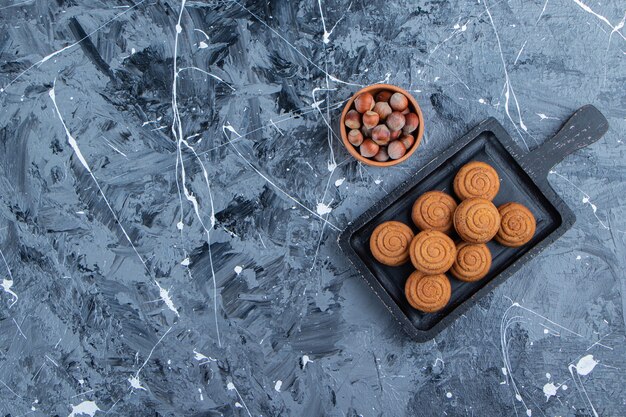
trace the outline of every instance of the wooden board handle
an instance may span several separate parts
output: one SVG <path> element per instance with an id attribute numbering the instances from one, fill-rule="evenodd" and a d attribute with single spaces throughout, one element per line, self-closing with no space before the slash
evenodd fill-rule
<path id="1" fill-rule="evenodd" d="M 545 178 L 548 174 L 551 168 L 563 160 L 566 156 L 599 140 L 607 131 L 609 126 L 607 120 L 604 116 L 597 108 L 589 104 L 582 107 L 575 112 L 555 135 L 529 153 L 525 155 L 524 160 L 527 170 L 541 178 Z"/>

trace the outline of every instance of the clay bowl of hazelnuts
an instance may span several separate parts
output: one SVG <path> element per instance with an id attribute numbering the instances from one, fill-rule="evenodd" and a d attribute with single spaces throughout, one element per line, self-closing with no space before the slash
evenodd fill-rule
<path id="1" fill-rule="evenodd" d="M 424 131 L 423 115 L 417 101 L 405 90 L 399 87 L 387 84 L 376 84 L 364 88 L 353 95 L 347 103 L 341 115 L 340 124 L 341 137 L 346 148 L 356 159 L 368 165 L 383 167 L 396 165 L 406 160 L 413 154 L 420 144 Z"/>

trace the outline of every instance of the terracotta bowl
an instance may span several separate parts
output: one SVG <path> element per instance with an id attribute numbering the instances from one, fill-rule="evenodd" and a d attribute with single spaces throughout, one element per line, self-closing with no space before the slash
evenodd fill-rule
<path id="1" fill-rule="evenodd" d="M 422 112 L 415 98 L 405 90 L 397 86 L 386 84 L 375 84 L 366 87 L 356 92 L 347 102 L 341 115 L 340 122 L 340 130 L 342 139 L 345 147 L 352 156 L 365 164 L 380 167 L 386 167 L 396 165 L 408 159 L 413 154 L 420 144 L 424 131 L 424 121 Z M 415 137 L 415 141 L 411 148 L 407 150 L 406 154 L 397 160 L 390 160 L 385 162 L 381 162 L 364 157 L 360 154 L 357 148 L 348 141 L 348 129 L 345 125 L 345 118 L 348 111 L 353 107 L 353 103 L 356 97 L 363 93 L 368 92 L 375 96 L 381 90 L 386 90 L 394 92 L 399 92 L 403 94 L 407 97 L 411 111 L 417 114 L 419 119 L 419 125 L 416 132 L 413 132 Z"/>

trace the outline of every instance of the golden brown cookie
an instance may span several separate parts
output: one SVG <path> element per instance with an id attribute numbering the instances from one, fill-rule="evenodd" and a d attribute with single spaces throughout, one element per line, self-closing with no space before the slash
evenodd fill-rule
<path id="1" fill-rule="evenodd" d="M 443 233 L 438 231 L 422 231 L 415 236 L 411 242 L 409 253 L 413 266 L 418 270 L 427 274 L 441 274 L 446 272 L 453 265 L 456 254 L 456 248 L 452 239 Z"/>
<path id="2" fill-rule="evenodd" d="M 405 294 L 408 302 L 414 308 L 429 313 L 435 312 L 446 306 L 451 296 L 451 285 L 449 280 L 444 274 L 426 275 L 419 271 L 415 271 L 408 278 L 405 285 Z"/>
<path id="3" fill-rule="evenodd" d="M 473 161 L 463 166 L 456 175 L 453 182 L 453 188 L 456 195 L 462 200 L 478 197 L 491 200 L 495 197 L 499 190 L 500 185 L 499 176 L 493 167 L 483 162 Z"/>
<path id="4" fill-rule="evenodd" d="M 439 191 L 429 191 L 420 196 L 415 202 L 412 209 L 412 219 L 415 225 L 422 230 L 434 230 L 444 232 L 444 233 L 453 229 L 453 215 L 457 205 L 454 199 L 449 195 Z"/>
<path id="5" fill-rule="evenodd" d="M 390 266 L 396 266 L 404 264 L 409 258 L 409 247 L 414 234 L 410 227 L 401 222 L 393 221 L 388 221 L 377 226 L 374 230 L 370 238 L 370 248 L 374 258 L 383 264 Z"/>
<path id="6" fill-rule="evenodd" d="M 500 227 L 495 237 L 496 241 L 504 246 L 515 247 L 521 246 L 531 240 L 535 233 L 536 229 L 536 221 L 531 211 L 520 203 L 511 202 L 500 206 L 498 210 L 501 216 Z"/>
<path id="7" fill-rule="evenodd" d="M 454 226 L 458 234 L 464 241 L 472 243 L 485 243 L 491 240 L 496 234 L 500 226 L 500 215 L 497 208 L 488 200 L 481 198 L 469 198 L 460 203 L 454 215 Z"/>
<path id="8" fill-rule="evenodd" d="M 491 253 L 488 247 L 484 244 L 474 244 L 465 242 L 461 242 L 457 247 L 457 253 L 455 261 L 450 271 L 453 276 L 462 281 L 469 282 L 477 281 L 485 277 L 489 271 L 492 261 Z"/>

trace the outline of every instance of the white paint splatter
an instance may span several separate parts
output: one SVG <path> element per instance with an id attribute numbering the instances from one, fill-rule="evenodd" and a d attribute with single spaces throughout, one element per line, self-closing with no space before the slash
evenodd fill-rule
<path id="1" fill-rule="evenodd" d="M 558 118 L 549 116 L 545 115 L 547 114 L 540 113 L 536 113 L 537 116 L 539 116 L 540 120 L 551 119 L 558 120 Z"/>
<path id="2" fill-rule="evenodd" d="M 509 110 L 509 100 L 512 96 L 517 110 L 518 122 L 519 125 L 522 130 L 527 131 L 527 128 L 522 119 L 521 110 L 514 90 L 510 81 L 509 75 L 504 57 L 500 40 L 497 30 L 490 11 L 487 5 L 487 0 L 484 1 L 485 10 L 488 16 L 495 35 L 502 64 L 505 77 L 505 112 L 507 115 L 528 151 L 529 148 L 524 138 L 513 120 Z"/>
<path id="3" fill-rule="evenodd" d="M 484 104 L 486 103 L 485 99 L 481 98 L 478 100 L 479 103 Z"/>
<path id="4" fill-rule="evenodd" d="M 526 410 L 526 415 L 531 416 L 532 412 L 522 397 L 513 375 L 508 349 L 507 330 L 516 323 L 521 323 L 528 320 L 527 318 L 520 314 L 515 314 L 511 317 L 509 317 L 509 313 L 512 309 L 516 308 L 532 314 L 549 323 L 553 326 L 567 332 L 582 338 L 582 335 L 575 332 L 523 306 L 516 302 L 513 302 L 511 306 L 506 310 L 502 317 L 500 327 L 500 335 L 501 351 L 504 363 L 503 373 L 508 376 L 515 395 L 515 399 L 523 405 Z M 504 371 L 506 368 L 506 374 Z"/>
<path id="5" fill-rule="evenodd" d="M 589 204 L 592 209 L 593 214 L 596 218 L 602 227 L 607 230 L 612 230 L 609 226 L 605 224 L 603 220 L 598 217 L 597 212 L 597 206 L 590 201 L 590 196 L 586 193 L 583 190 L 568 179 L 554 170 L 550 170 L 549 173 L 550 174 L 556 175 L 563 179 L 570 184 L 580 192 L 583 196 L 582 200 L 583 204 Z M 621 233 L 626 233 L 626 231 L 616 230 Z"/>
<path id="6" fill-rule="evenodd" d="M 99 411 L 102 411 L 97 405 L 94 401 L 84 401 L 77 405 L 70 405 L 72 408 L 72 410 L 68 417 L 75 417 L 85 415 L 92 417 Z"/>
<path id="7" fill-rule="evenodd" d="M 321 216 L 330 213 L 332 210 L 332 208 L 327 205 L 323 203 L 318 203 L 317 206 L 316 210 L 317 214 Z"/>
<path id="8" fill-rule="evenodd" d="M 194 348 L 193 352 L 194 354 L 194 358 L 198 361 L 203 362 L 199 365 L 203 365 L 209 362 L 216 362 L 217 360 L 211 357 L 209 357 L 199 352 L 197 352 Z"/>
<path id="9" fill-rule="evenodd" d="M 503 367 L 501 368 L 503 375 L 507 376 L 508 375 L 507 368 L 505 367 Z"/>
<path id="10" fill-rule="evenodd" d="M 589 374 L 594 369 L 598 362 L 594 360 L 593 355 L 586 355 L 580 359 L 576 365 L 576 370 L 578 374 L 584 376 Z"/>
<path id="11" fill-rule="evenodd" d="M 305 369 L 306 365 L 310 362 L 312 363 L 314 361 L 310 360 L 310 359 L 308 355 L 303 355 L 302 358 L 302 369 Z"/>
<path id="12" fill-rule="evenodd" d="M 228 142 L 242 160 L 262 178 L 271 185 L 302 208 L 322 221 L 334 230 L 338 231 L 341 229 L 306 206 L 277 185 L 272 181 L 258 169 L 247 159 L 243 155 L 234 145 L 226 133 L 227 130 L 235 134 L 239 138 L 243 137 L 234 128 L 234 127 L 227 122 L 229 124 L 224 124 L 222 127 L 224 135 L 228 141 Z"/>
<path id="13" fill-rule="evenodd" d="M 531 409 L 527 409 L 526 411 L 526 415 L 529 417 L 533 416 L 532 415 L 532 411 Z"/>
<path id="14" fill-rule="evenodd" d="M 277 380 L 274 387 L 275 391 L 280 392 L 281 390 L 282 385 L 282 381 L 281 380 Z"/>
<path id="15" fill-rule="evenodd" d="M 568 386 L 564 384 L 562 384 L 560 388 L 563 390 L 567 390 L 568 388 Z"/>
<path id="16" fill-rule="evenodd" d="M 232 382 L 228 382 L 227 385 L 227 389 L 231 391 L 234 390 L 236 393 L 238 397 L 241 402 L 241 405 L 238 401 L 235 405 L 240 404 L 239 406 L 240 408 L 242 403 L 243 405 L 243 409 L 244 407 L 250 417 L 252 417 L 252 416 L 245 402 L 238 391 L 234 384 Z"/>
<path id="17" fill-rule="evenodd" d="M 2 284 L 2 289 L 7 293 L 11 295 L 12 299 L 12 301 L 8 308 L 10 308 L 16 303 L 19 297 L 18 296 L 15 292 L 10 289 L 13 285 L 14 281 L 11 279 L 3 279 Z"/>
<path id="18" fill-rule="evenodd" d="M 190 264 L 190 258 L 186 257 L 188 258 L 183 259 L 183 261 L 181 261 L 181 265 L 185 266 L 189 266 Z"/>
<path id="19" fill-rule="evenodd" d="M 71 134 L 65 123 L 56 102 L 55 87 L 56 78 L 53 84 L 53 88 L 49 90 L 49 96 L 52 101 L 58 116 L 61 122 L 66 134 L 69 143 L 76 155 L 79 160 L 85 169 L 91 174 L 91 170 L 78 145 L 75 139 Z"/>
<path id="20" fill-rule="evenodd" d="M 576 387 L 580 392 L 583 397 L 587 402 L 592 412 L 594 417 L 600 417 L 590 399 L 586 390 L 582 382 L 581 375 L 586 375 L 591 372 L 597 363 L 594 359 L 592 355 L 587 355 L 579 360 L 577 365 L 570 364 L 568 368 Z M 576 369 L 576 373 L 574 373 L 574 369 Z"/>
<path id="21" fill-rule="evenodd" d="M 202 390 L 201 388 L 198 388 L 198 392 L 200 393 L 200 400 L 203 401 L 204 401 Z"/>
<path id="22" fill-rule="evenodd" d="M 237 265 L 236 267 L 235 265 L 234 271 L 237 275 L 241 274 L 241 273 L 243 270 L 242 266 Z"/>
<path id="23" fill-rule="evenodd" d="M 576 260 L 581 260 L 581 256 L 579 254 L 576 258 Z"/>
<path id="24" fill-rule="evenodd" d="M 446 396 L 448 399 L 452 398 L 453 394 L 451 392 L 448 392 L 447 391 Z"/>
<path id="25" fill-rule="evenodd" d="M 160 299 L 164 302 L 166 306 L 178 316 L 179 316 L 179 314 L 168 291 L 165 288 L 161 287 L 159 283 L 155 280 L 154 282 L 155 282 L 159 289 Z"/>
<path id="26" fill-rule="evenodd" d="M 618 33 L 622 38 L 626 40 L 626 37 L 618 30 L 622 28 L 621 27 L 612 25 L 609 20 L 605 17 L 595 12 L 588 6 L 581 1 L 579 0 L 573 0 L 575 3 L 585 11 L 590 14 L 594 15 L 606 24 L 612 29 L 612 33 Z"/>
<path id="27" fill-rule="evenodd" d="M 382 183 L 382 179 L 378 178 L 374 181 L 376 185 L 378 185 Z"/>
<path id="28" fill-rule="evenodd" d="M 204 49 L 208 47 L 207 43 L 203 41 L 202 40 L 199 44 L 199 49 Z"/>
<path id="29" fill-rule="evenodd" d="M 243 408 L 243 407 L 239 402 L 235 402 L 235 407 L 238 408 Z"/>
<path id="30" fill-rule="evenodd" d="M 551 396 L 556 396 L 558 387 L 557 387 L 551 382 L 547 382 L 543 387 L 543 391 L 546 397 L 546 401 L 548 401 Z"/>
<path id="31" fill-rule="evenodd" d="M 547 379 L 550 379 L 551 378 L 551 374 L 550 373 L 546 373 L 545 375 Z"/>
<path id="32" fill-rule="evenodd" d="M 335 182 L 335 186 L 337 187 L 341 186 L 344 182 L 346 178 L 344 176 L 343 178 L 337 179 Z"/>
<path id="33" fill-rule="evenodd" d="M 136 375 L 130 375 L 132 376 L 128 378 L 128 381 L 133 389 L 140 389 L 145 391 L 146 389 L 141 384 L 141 382 Z"/>

